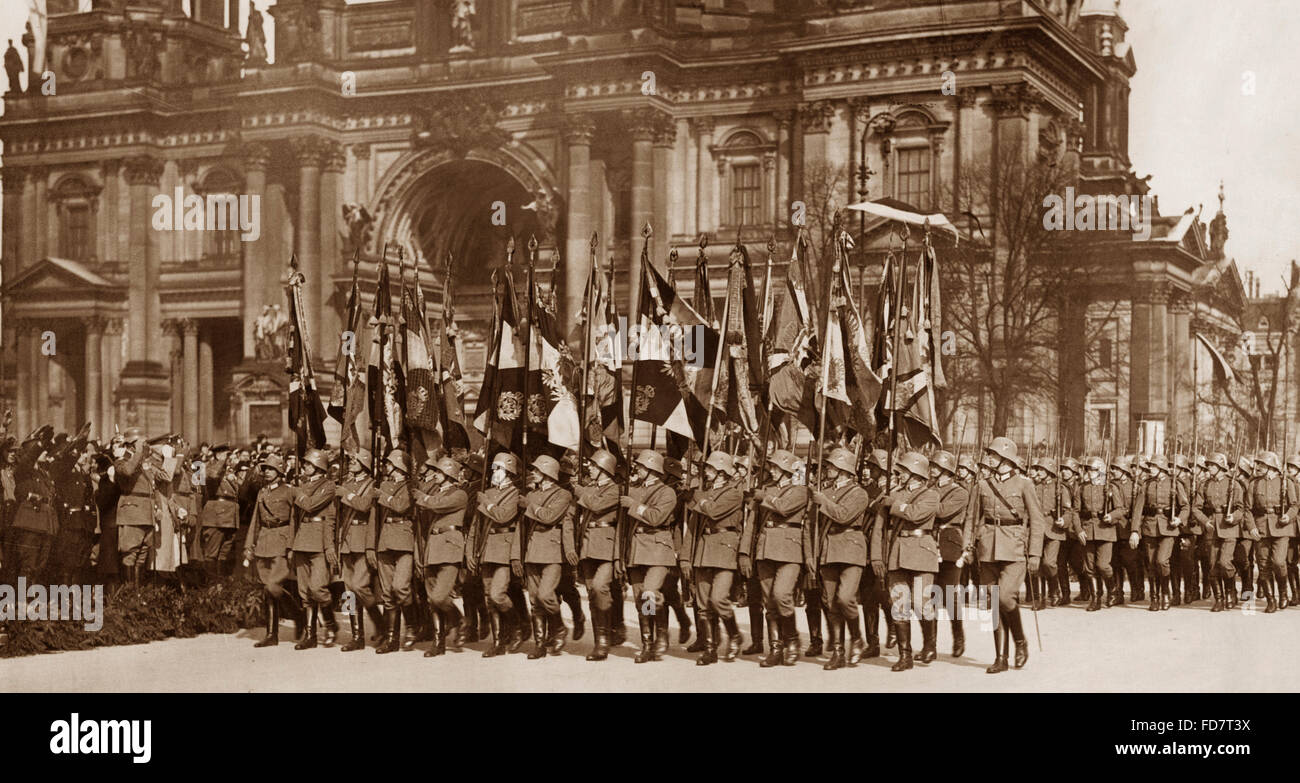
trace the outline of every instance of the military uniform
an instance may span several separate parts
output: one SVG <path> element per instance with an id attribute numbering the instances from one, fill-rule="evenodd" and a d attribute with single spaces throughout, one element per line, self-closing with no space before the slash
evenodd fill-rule
<path id="1" fill-rule="evenodd" d="M 842 660 L 844 642 L 843 636 L 846 626 L 852 641 L 852 651 L 847 663 L 856 664 L 863 654 L 863 646 L 858 621 L 858 596 L 863 572 L 868 562 L 867 515 L 871 500 L 867 491 L 850 479 L 821 491 L 821 500 L 817 506 L 819 516 L 817 529 L 823 535 L 818 551 L 818 568 L 827 607 L 833 661 L 828 664 L 832 669 L 846 662 Z"/>
<path id="2" fill-rule="evenodd" d="M 1077 490 L 1078 512 L 1078 531 L 1084 536 L 1085 544 L 1084 575 L 1092 584 L 1092 597 L 1088 609 L 1093 612 L 1113 603 L 1114 589 L 1114 572 L 1111 564 L 1114 546 L 1117 539 L 1116 520 L 1123 512 L 1116 513 L 1116 502 L 1120 500 L 1113 488 L 1104 482 L 1096 483 L 1089 481 L 1080 485 Z"/>
<path id="3" fill-rule="evenodd" d="M 888 512 L 887 524 L 874 527 L 872 544 L 873 570 L 886 570 L 891 599 L 891 611 L 897 630 L 901 666 L 895 667 L 896 671 L 911 667 L 911 618 L 914 610 L 920 617 L 923 634 L 923 658 L 933 652 L 936 641 L 934 620 L 935 608 L 930 597 L 930 589 L 939 567 L 939 548 L 934 536 L 934 525 L 939 506 L 939 495 L 934 489 L 925 486 L 914 489 L 899 489 L 889 493 L 882 505 Z"/>
<path id="4" fill-rule="evenodd" d="M 294 501 L 296 522 L 292 541 L 293 565 L 301 601 L 306 605 L 328 606 L 333 600 L 329 587 L 331 570 L 336 562 L 335 543 L 336 517 L 336 484 L 325 475 L 318 474 L 299 487 Z"/>
<path id="5" fill-rule="evenodd" d="M 797 658 L 799 641 L 795 616 L 794 592 L 800 573 L 812 551 L 808 536 L 811 531 L 804 526 L 809 491 L 806 486 L 792 484 L 757 490 L 759 513 L 751 522 L 758 526 L 756 531 L 745 531 L 742 536 L 740 554 L 750 557 L 758 577 L 767 618 L 769 651 L 768 665 L 789 660 L 791 666 Z"/>
<path id="6" fill-rule="evenodd" d="M 954 480 L 951 484 L 935 488 L 938 495 L 938 509 L 935 521 L 936 535 L 940 556 L 939 569 L 934 581 L 945 597 L 945 603 L 951 611 L 950 626 L 954 642 L 954 657 L 960 657 L 964 652 L 964 629 L 962 613 L 963 597 L 962 567 L 958 565 L 968 544 L 968 510 L 970 503 L 970 491 Z"/>
<path id="7" fill-rule="evenodd" d="M 403 478 L 398 480 L 386 479 L 378 487 L 373 511 L 376 534 L 372 548 L 375 552 L 378 565 L 379 598 L 389 619 L 389 639 L 396 636 L 392 629 L 400 625 L 394 613 L 408 607 L 412 600 L 412 581 L 416 544 L 413 522 L 411 496 L 407 481 Z"/>
<path id="8" fill-rule="evenodd" d="M 1130 588 L 1129 592 L 1133 600 L 1143 600 L 1145 596 L 1145 573 L 1140 550 L 1129 545 L 1130 535 L 1133 530 L 1131 515 L 1125 511 L 1132 508 L 1136 485 L 1130 476 L 1120 472 L 1119 477 L 1112 477 L 1110 481 L 1113 507 L 1111 511 L 1116 511 L 1116 547 L 1112 552 L 1112 567 L 1115 573 L 1114 596 L 1116 605 L 1124 605 L 1126 600 L 1124 587 L 1126 576 Z"/>
<path id="9" fill-rule="evenodd" d="M 119 552 L 123 568 L 133 581 L 138 581 L 139 572 L 148 564 L 152 534 L 155 527 L 153 512 L 152 489 L 153 480 L 144 462 L 148 448 L 145 444 L 137 442 L 129 455 L 113 463 L 115 478 L 122 491 L 117 503 L 116 521 Z"/>
<path id="10" fill-rule="evenodd" d="M 1165 474 L 1155 479 L 1150 479 L 1138 486 L 1131 516 L 1134 532 L 1140 531 L 1144 556 L 1148 572 L 1156 579 L 1149 610 L 1167 609 L 1171 602 L 1171 556 L 1182 527 L 1186 522 L 1190 500 L 1187 496 L 1185 486 Z"/>
<path id="11" fill-rule="evenodd" d="M 429 482 L 415 491 L 415 501 L 420 513 L 427 516 L 427 533 L 423 548 L 424 577 L 425 591 L 435 616 L 435 648 L 445 649 L 445 637 L 450 632 L 457 634 L 461 617 L 452 597 L 465 555 L 465 538 L 463 529 L 469 494 L 461 487 L 446 481 L 436 488 Z"/>
<path id="12" fill-rule="evenodd" d="M 383 633 L 384 623 L 372 585 L 372 570 L 367 558 L 367 549 L 374 534 L 372 512 L 376 494 L 374 479 L 364 473 L 354 473 L 337 486 L 339 556 L 344 586 L 353 596 L 357 606 L 349 617 L 353 634 L 352 639 L 342 647 L 343 651 L 359 650 L 365 647 L 364 621 L 356 609 L 363 608 L 370 615 L 378 635 Z"/>
<path id="13" fill-rule="evenodd" d="M 240 522 L 239 497 L 240 479 L 229 464 L 225 462 L 225 466 L 218 474 L 213 495 L 204 503 L 200 516 L 200 542 L 204 569 L 212 576 L 229 574 L 235 539 Z"/>
<path id="14" fill-rule="evenodd" d="M 1059 574 L 1062 561 L 1062 545 L 1071 533 L 1071 518 L 1073 502 L 1069 488 L 1064 482 L 1049 476 L 1044 480 L 1035 484 L 1039 506 L 1049 519 L 1044 535 L 1041 578 L 1036 586 L 1034 598 L 1042 609 L 1046 599 L 1046 605 L 1068 605 L 1070 599 L 1068 586 L 1063 592 L 1060 588 L 1061 582 Z"/>
<path id="15" fill-rule="evenodd" d="M 734 661 L 742 645 L 730 595 L 738 563 L 740 540 L 744 518 L 744 493 L 737 483 L 730 481 L 719 487 L 697 490 L 687 508 L 697 514 L 696 526 L 692 550 L 688 552 L 700 614 L 699 631 L 707 646 L 701 661 L 717 660 L 716 651 L 719 642 L 716 632 L 718 622 L 725 627 L 728 635 L 728 649 L 722 660 Z"/>
<path id="16" fill-rule="evenodd" d="M 626 522 L 630 528 L 631 539 L 626 571 L 632 588 L 641 630 L 642 651 L 637 658 L 642 661 L 660 659 L 667 646 L 668 615 L 662 589 L 670 569 L 678 563 L 673 526 L 676 520 L 677 492 L 662 482 L 629 487 L 626 494 L 628 505 Z"/>
<path id="17" fill-rule="evenodd" d="M 613 576 L 612 564 L 615 557 L 619 488 L 612 480 L 607 483 L 592 485 L 574 484 L 578 514 L 578 537 L 581 575 L 587 589 L 596 638 L 595 648 L 605 648 L 603 652 L 594 649 L 592 660 L 603 660 L 610 642 L 612 599 L 611 587 Z"/>
<path id="18" fill-rule="evenodd" d="M 1287 608 L 1287 559 L 1290 540 L 1296 536 L 1297 525 L 1296 516 L 1300 509 L 1300 499 L 1293 484 L 1280 475 L 1255 479 L 1249 486 L 1248 502 L 1260 539 L 1256 546 L 1256 560 L 1259 570 L 1259 582 L 1268 604 L 1266 612 L 1274 611 L 1274 607 Z"/>
<path id="19" fill-rule="evenodd" d="M 1233 522 L 1227 522 L 1228 508 L 1234 488 L 1233 479 L 1227 475 L 1221 475 L 1215 478 L 1204 480 L 1197 489 L 1192 504 L 1192 518 L 1203 530 L 1203 546 L 1212 565 L 1213 573 L 1211 586 L 1215 601 L 1212 611 L 1221 611 L 1227 607 L 1228 583 L 1235 579 L 1235 569 L 1232 558 L 1241 529 L 1240 521 L 1242 516 L 1239 508 L 1234 509 Z"/>
<path id="20" fill-rule="evenodd" d="M 11 527 L 8 531 L 9 545 L 6 554 L 6 569 L 12 576 L 22 576 L 32 581 L 44 580 L 58 530 L 58 520 L 55 505 L 55 485 L 45 468 L 38 466 L 19 474 L 16 484 L 16 497 L 18 501 Z"/>
<path id="21" fill-rule="evenodd" d="M 62 465 L 55 465 L 55 474 L 62 477 L 55 489 L 56 514 L 59 524 L 52 557 L 51 580 L 61 584 L 81 583 L 93 547 L 97 518 L 91 481 L 86 473 L 76 468 L 71 459 L 65 458 Z"/>
<path id="22" fill-rule="evenodd" d="M 288 557 L 292 541 L 291 515 L 297 492 L 285 483 L 280 473 L 274 481 L 262 487 L 257 496 L 244 548 L 245 559 L 253 559 L 255 573 L 264 586 L 267 620 L 266 637 L 255 645 L 259 647 L 278 644 L 278 628 L 281 608 L 287 609 L 291 615 L 297 617 L 297 610 L 291 603 L 284 585 L 290 574 Z M 281 471 L 278 462 L 268 463 Z"/>
<path id="23" fill-rule="evenodd" d="M 515 536 L 512 560 L 522 562 L 533 611 L 534 635 L 536 646 L 535 656 L 539 657 L 544 646 L 552 653 L 559 653 L 567 634 L 560 612 L 560 602 L 557 592 L 567 554 L 576 555 L 576 543 L 574 538 L 572 494 L 562 486 L 554 485 L 530 491 L 523 499 L 521 507 L 528 522 L 527 537 Z"/>

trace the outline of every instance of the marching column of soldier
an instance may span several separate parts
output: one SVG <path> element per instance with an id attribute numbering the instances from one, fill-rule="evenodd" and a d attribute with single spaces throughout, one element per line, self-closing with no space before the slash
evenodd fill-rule
<path id="1" fill-rule="evenodd" d="M 626 641 L 624 597 L 631 594 L 639 635 L 636 663 L 662 661 L 669 647 L 668 611 L 678 611 L 680 645 L 693 636 L 699 666 L 754 656 L 763 668 L 789 666 L 823 651 L 801 648 L 796 607 L 816 601 L 826 620 L 825 670 L 836 670 L 881 655 L 880 614 L 886 620 L 886 649 L 897 648 L 896 672 L 936 661 L 939 614 L 951 622 L 954 657 L 966 655 L 971 603 L 951 592 L 976 583 L 997 601 L 991 673 L 1025 665 L 1029 652 L 1021 596 L 1033 611 L 1071 604 L 1074 581 L 1088 613 L 1141 600 L 1151 612 L 1201 603 L 1217 613 L 1253 600 L 1269 615 L 1297 603 L 1297 515 L 1300 511 L 1300 457 L 1266 452 L 1234 461 L 1226 454 L 1025 460 L 1008 438 L 993 439 L 979 462 L 947 452 L 830 449 L 820 467 L 777 447 L 759 467 L 746 455 L 713 450 L 699 475 L 656 450 L 641 450 L 627 461 L 598 448 L 583 461 L 540 455 L 524 466 L 513 453 L 431 453 L 420 467 L 402 449 L 389 452 L 378 479 L 371 478 L 371 455 L 308 450 L 299 461 L 270 447 L 190 449 L 175 436 L 147 441 L 134 427 L 101 445 L 45 427 L 20 442 L 6 437 L 0 446 L 0 571 L 6 584 L 20 576 L 70 582 L 109 577 L 128 583 L 171 576 L 187 564 L 216 579 L 239 569 L 238 549 L 263 590 L 268 624 L 256 647 L 278 644 L 281 617 L 296 620 L 295 650 L 336 644 L 336 612 L 343 609 L 350 629 L 342 651 L 364 650 L 369 616 L 376 652 L 388 654 L 428 640 L 430 658 L 487 639 L 484 658 L 522 651 L 531 635 L 530 659 L 559 655 L 586 630 L 575 584 L 585 587 L 594 639 L 587 661 L 601 661 Z M 734 604 L 742 596 L 750 611 L 744 631 Z M 572 638 L 560 609 L 566 602 L 574 620 Z M 680 596 L 698 612 L 692 625 Z M 477 492 L 486 463 L 488 487 Z"/>

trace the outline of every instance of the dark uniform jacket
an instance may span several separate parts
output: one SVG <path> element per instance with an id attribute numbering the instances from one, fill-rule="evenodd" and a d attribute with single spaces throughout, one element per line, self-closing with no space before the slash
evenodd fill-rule
<path id="1" fill-rule="evenodd" d="M 214 493 L 203 506 L 201 514 L 201 527 L 220 528 L 237 528 L 239 524 L 239 490 L 240 481 L 232 471 L 227 470 L 217 479 Z"/>
<path id="2" fill-rule="evenodd" d="M 578 506 L 580 537 L 580 554 L 582 558 L 608 562 L 614 560 L 615 534 L 618 508 L 619 488 L 614 482 L 591 486 L 574 484 Z"/>
<path id="3" fill-rule="evenodd" d="M 1117 534 L 1114 520 L 1116 516 L 1111 513 L 1111 499 L 1107 495 L 1108 487 L 1104 484 L 1097 484 L 1087 482 L 1080 485 L 1077 490 L 1078 510 L 1078 528 L 1086 537 L 1087 541 L 1116 542 Z M 1113 491 L 1109 494 L 1114 495 Z"/>
<path id="4" fill-rule="evenodd" d="M 818 506 L 817 532 L 823 538 L 818 553 L 819 564 L 845 564 L 865 567 L 868 561 L 867 528 L 867 515 L 871 500 L 869 493 L 856 483 L 850 481 L 840 486 L 833 486 L 821 491 L 825 499 Z"/>
<path id="5" fill-rule="evenodd" d="M 465 540 L 463 525 L 469 496 L 464 489 L 452 483 L 444 483 L 436 488 L 422 487 L 415 491 L 416 506 L 429 515 L 429 521 L 422 562 L 431 565 L 458 564 L 463 561 L 465 552 Z"/>
<path id="6" fill-rule="evenodd" d="M 1126 540 L 1132 531 L 1131 518 L 1130 512 L 1133 504 L 1134 483 L 1130 478 L 1111 479 L 1112 506 L 1111 515 L 1115 521 L 1118 540 Z"/>
<path id="7" fill-rule="evenodd" d="M 407 480 L 385 480 L 379 485 L 372 514 L 375 521 L 374 526 L 378 531 L 374 548 L 377 551 L 416 552 L 416 544 L 413 524 L 411 495 Z"/>
<path id="8" fill-rule="evenodd" d="M 564 564 L 566 552 L 575 551 L 572 494 L 565 488 L 557 485 L 546 489 L 537 489 L 528 493 L 521 504 L 524 516 L 529 520 L 527 541 L 517 535 L 512 558 L 526 563 L 543 564 Z"/>
<path id="9" fill-rule="evenodd" d="M 1225 474 L 1216 478 L 1204 480 L 1197 489 L 1192 504 L 1192 516 L 1207 532 L 1218 539 L 1227 540 L 1234 540 L 1240 537 L 1241 525 L 1241 496 L 1234 497 L 1234 521 L 1230 524 L 1226 521 L 1229 496 L 1233 489 L 1234 480 Z"/>
<path id="10" fill-rule="evenodd" d="M 939 507 L 935 521 L 941 560 L 945 562 L 955 562 L 962 554 L 966 546 L 966 522 L 970 496 L 967 488 L 954 481 L 947 486 L 934 488 L 939 495 Z"/>
<path id="11" fill-rule="evenodd" d="M 1137 485 L 1131 517 L 1133 528 L 1144 536 L 1155 537 L 1180 536 L 1189 516 L 1190 499 L 1187 495 L 1187 486 L 1164 475 Z M 1177 524 L 1171 524 L 1171 505 L 1174 519 L 1178 520 Z"/>
<path id="12" fill-rule="evenodd" d="M 673 566 L 677 564 L 676 548 L 673 533 L 673 526 L 676 521 L 677 493 L 670 487 L 661 482 L 650 486 L 643 485 L 628 487 L 627 495 L 634 501 L 627 511 L 628 523 L 632 525 L 632 539 L 628 566 Z"/>
<path id="13" fill-rule="evenodd" d="M 888 570 L 902 570 L 922 572 L 938 572 L 939 547 L 932 533 L 939 506 L 939 495 L 933 488 L 921 487 L 913 490 L 899 489 L 890 493 L 889 521 L 887 525 L 877 525 L 873 531 L 872 552 L 884 552 L 884 542 L 881 535 L 893 535 L 893 544 L 883 561 Z"/>
<path id="14" fill-rule="evenodd" d="M 1260 535 L 1267 538 L 1296 537 L 1297 525 L 1296 519 L 1298 499 L 1294 484 L 1281 476 L 1257 478 L 1248 485 L 1248 504 Z M 1285 523 L 1281 520 L 1284 514 L 1288 517 Z"/>
<path id="15" fill-rule="evenodd" d="M 501 487 L 493 487 L 483 490 L 478 497 L 478 508 L 485 518 L 486 530 L 486 538 L 482 558 L 484 564 L 509 565 L 514 550 L 517 525 L 521 512 L 519 501 L 520 495 L 518 488 L 511 483 Z"/>
<path id="16" fill-rule="evenodd" d="M 291 513 L 297 490 L 278 480 L 272 484 L 264 486 L 258 494 L 244 548 L 252 551 L 255 557 L 268 558 L 287 556 L 291 544 L 291 530 L 290 523 Z"/>
<path id="17" fill-rule="evenodd" d="M 691 561 L 694 567 L 713 568 L 736 570 L 738 562 L 739 542 L 743 526 L 744 508 L 744 494 L 739 484 L 732 482 L 718 488 L 702 489 L 695 493 L 691 509 L 698 513 L 698 538 Z"/>
<path id="18" fill-rule="evenodd" d="M 339 503 L 339 524 L 342 528 L 340 535 L 340 553 L 363 554 L 373 535 L 372 509 L 377 492 L 372 478 L 364 473 L 352 475 L 340 485 L 336 485 L 336 493 Z"/>
<path id="19" fill-rule="evenodd" d="M 114 463 L 114 471 L 115 479 L 123 491 L 118 498 L 116 523 L 120 527 L 154 527 L 154 521 L 152 503 L 152 479 L 144 465 L 147 447 L 137 444 L 128 456 Z"/>
<path id="20" fill-rule="evenodd" d="M 811 553 L 811 543 L 805 538 L 811 533 L 804 526 L 808 497 L 808 488 L 803 485 L 789 485 L 757 489 L 755 496 L 759 504 L 759 513 L 751 518 L 748 524 L 752 529 L 747 528 L 742 534 L 740 553 L 756 559 L 775 562 L 804 564 L 806 551 Z"/>
<path id="21" fill-rule="evenodd" d="M 1048 522 L 1044 534 L 1047 539 L 1060 541 L 1066 538 L 1072 527 L 1073 500 L 1070 488 L 1065 481 L 1059 482 L 1051 477 L 1035 486 L 1039 505 Z M 1057 510 L 1058 506 L 1056 494 L 1059 486 L 1059 499 L 1060 517 L 1063 521 L 1062 525 L 1057 526 Z"/>
<path id="22" fill-rule="evenodd" d="M 333 551 L 336 529 L 336 486 L 334 481 L 323 475 L 299 487 L 295 501 L 297 524 L 293 539 L 292 549 L 299 552 L 318 553 Z"/>
<path id="23" fill-rule="evenodd" d="M 1032 482 L 1026 477 L 1013 474 L 1004 479 L 996 477 L 979 481 L 973 516 L 973 538 L 976 542 L 976 554 L 979 562 L 998 563 L 1023 562 L 1029 557 L 1041 557 L 1046 521 L 1038 502 Z"/>
<path id="24" fill-rule="evenodd" d="M 52 536 L 58 531 L 58 521 L 55 506 L 55 487 L 47 471 L 41 468 L 34 469 L 20 473 L 17 481 L 16 496 L 18 503 L 14 516 L 13 527 Z"/>

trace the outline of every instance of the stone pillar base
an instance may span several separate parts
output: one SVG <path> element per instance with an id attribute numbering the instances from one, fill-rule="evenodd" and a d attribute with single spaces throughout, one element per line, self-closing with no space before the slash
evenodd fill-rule
<path id="1" fill-rule="evenodd" d="M 162 363 L 143 360 L 135 360 L 127 363 L 121 372 L 117 398 L 117 418 L 123 428 L 135 426 L 141 428 L 148 438 L 173 432 L 178 423 L 172 421 L 171 412 L 172 377 Z"/>

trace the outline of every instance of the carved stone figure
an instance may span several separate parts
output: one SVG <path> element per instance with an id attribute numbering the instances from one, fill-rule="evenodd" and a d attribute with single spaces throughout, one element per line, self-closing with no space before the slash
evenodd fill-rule
<path id="1" fill-rule="evenodd" d="M 475 46 L 473 26 L 476 15 L 476 5 L 475 0 L 457 0 L 453 11 L 452 26 L 454 44 L 451 50 L 465 52 L 474 50 Z"/>
<path id="2" fill-rule="evenodd" d="M 268 360 L 283 359 L 287 353 L 288 325 L 287 317 L 278 304 L 264 306 L 263 310 L 255 322 L 254 336 L 255 340 L 255 355 L 257 359 Z"/>
<path id="3" fill-rule="evenodd" d="M 245 40 L 248 45 L 247 62 L 251 66 L 263 65 L 267 64 L 267 52 L 262 13 L 257 9 L 256 4 L 250 4 L 250 11 L 245 36 Z"/>
<path id="4" fill-rule="evenodd" d="M 24 69 L 21 57 L 13 44 L 13 40 L 9 38 L 7 50 L 4 55 L 4 66 L 8 79 L 8 93 L 17 94 L 22 92 L 20 81 L 20 75 Z"/>
<path id="5" fill-rule="evenodd" d="M 353 203 L 343 204 L 342 210 L 344 222 L 347 229 L 345 236 L 344 253 L 349 255 L 355 252 L 364 250 L 369 244 L 372 236 L 375 219 L 362 205 Z"/>

